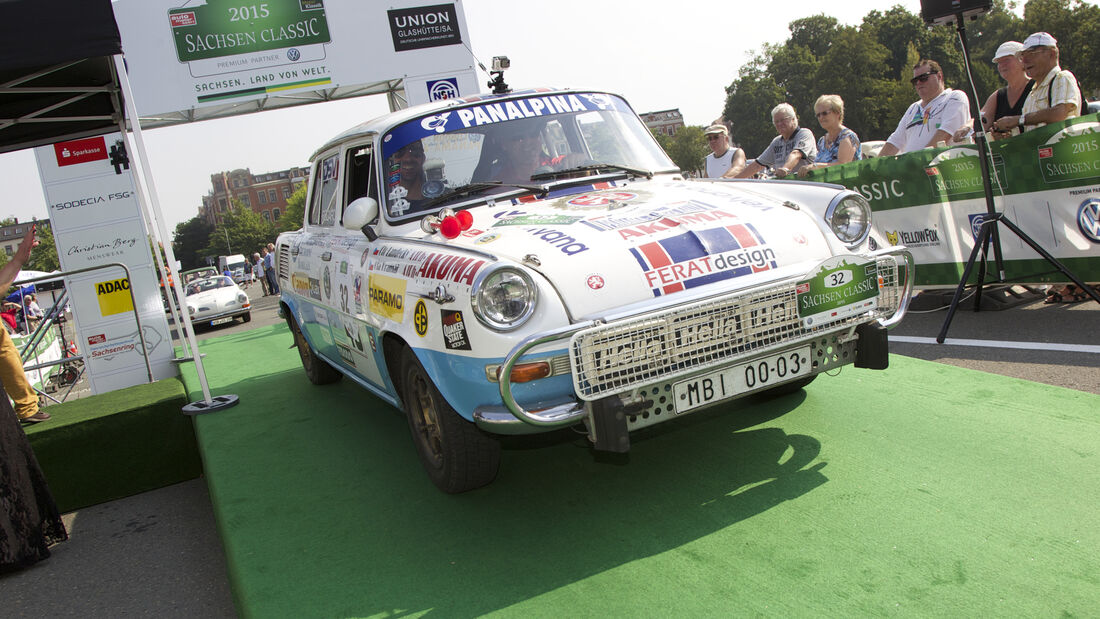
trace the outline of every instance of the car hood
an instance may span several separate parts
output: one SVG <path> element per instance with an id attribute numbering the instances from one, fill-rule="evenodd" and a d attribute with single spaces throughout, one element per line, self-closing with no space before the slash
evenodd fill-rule
<path id="1" fill-rule="evenodd" d="M 197 307 L 202 305 L 221 304 L 230 301 L 235 301 L 240 290 L 236 288 L 230 288 L 226 287 L 202 292 L 195 294 L 186 296 L 186 303 Z"/>
<path id="2" fill-rule="evenodd" d="M 714 284 L 739 288 L 805 272 L 832 253 L 822 230 L 806 207 L 798 208 L 780 196 L 791 195 L 772 184 L 651 181 L 601 189 L 595 188 L 535 201 L 518 200 L 470 209 L 475 219 L 471 228 L 449 244 L 491 253 L 521 263 L 543 274 L 556 290 L 574 317 L 594 316 L 611 309 Z M 829 189 L 814 196 L 826 200 L 837 191 Z"/>

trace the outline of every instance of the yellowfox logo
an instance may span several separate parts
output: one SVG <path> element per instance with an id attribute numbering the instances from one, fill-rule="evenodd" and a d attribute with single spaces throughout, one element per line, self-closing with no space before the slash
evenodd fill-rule
<path id="1" fill-rule="evenodd" d="M 899 245 L 899 233 L 896 231 L 893 232 L 887 231 L 886 232 L 887 239 L 890 244 L 895 246 Z"/>

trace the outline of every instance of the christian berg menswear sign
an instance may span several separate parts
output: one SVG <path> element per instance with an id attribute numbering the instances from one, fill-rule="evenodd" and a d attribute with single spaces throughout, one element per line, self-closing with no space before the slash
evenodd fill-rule
<path id="1" fill-rule="evenodd" d="M 916 284 L 922 286 L 956 286 L 987 212 L 976 145 L 917 151 L 896 157 L 875 158 L 815 171 L 809 179 L 844 185 L 865 195 L 874 210 L 874 225 L 892 244 L 907 245 L 917 261 Z M 1100 122 L 1095 114 L 1035 129 L 1015 138 L 989 143 L 996 174 L 994 182 L 995 207 L 1084 281 L 1100 281 Z M 1007 279 L 1015 281 L 1062 281 L 1064 277 L 1003 225 L 999 229 Z"/>
<path id="2" fill-rule="evenodd" d="M 137 310 L 155 380 L 176 375 L 177 369 L 171 362 L 171 342 L 146 231 L 120 133 L 61 142 L 35 149 L 62 271 L 68 271 L 118 262 L 130 268 L 130 279 L 117 267 L 65 278 L 72 302 L 77 344 L 85 358 L 90 383 L 94 394 L 149 382 L 134 314 Z M 134 290 L 135 302 L 130 299 L 129 290 Z"/>
<path id="3" fill-rule="evenodd" d="M 384 3 L 355 0 L 272 0 L 244 3 L 233 0 L 190 2 L 183 0 L 118 0 L 114 5 L 142 127 L 240 114 L 291 105 L 396 91 L 403 83 L 409 104 L 478 92 L 478 86 L 460 1 L 437 4 L 399 0 Z"/>

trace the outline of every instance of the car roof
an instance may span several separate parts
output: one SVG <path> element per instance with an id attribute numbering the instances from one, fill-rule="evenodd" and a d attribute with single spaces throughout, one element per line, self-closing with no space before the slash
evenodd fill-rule
<path id="1" fill-rule="evenodd" d="M 313 153 L 310 158 L 311 163 L 322 153 L 349 141 L 356 141 L 364 137 L 385 132 L 395 126 L 422 115 L 490 101 L 501 101 L 545 94 L 595 93 L 612 94 L 597 90 L 557 89 L 551 88 L 534 88 L 502 94 L 481 93 L 474 95 L 417 105 L 387 113 L 352 127 L 331 139 Z"/>

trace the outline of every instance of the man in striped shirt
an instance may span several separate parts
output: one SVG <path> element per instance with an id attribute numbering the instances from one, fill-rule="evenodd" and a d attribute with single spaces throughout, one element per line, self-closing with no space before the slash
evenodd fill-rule
<path id="1" fill-rule="evenodd" d="M 1081 95 L 1077 80 L 1073 74 L 1059 66 L 1059 52 L 1056 39 L 1045 31 L 1029 35 L 1023 44 L 1025 48 L 1017 53 L 1028 76 L 1036 82 L 1025 101 L 1020 116 L 1004 116 L 993 124 L 997 130 L 1008 130 L 1018 126 L 1022 130 L 1034 129 L 1046 124 L 1080 116 Z"/>

